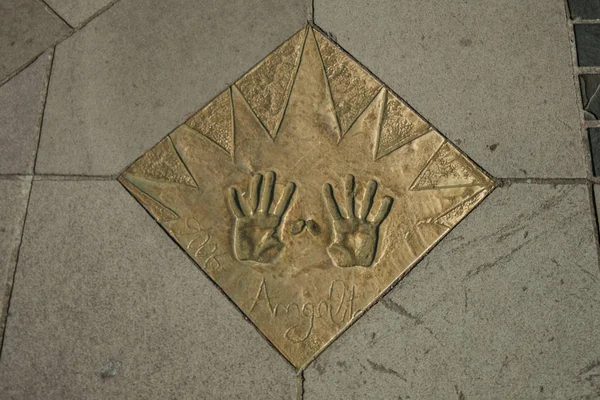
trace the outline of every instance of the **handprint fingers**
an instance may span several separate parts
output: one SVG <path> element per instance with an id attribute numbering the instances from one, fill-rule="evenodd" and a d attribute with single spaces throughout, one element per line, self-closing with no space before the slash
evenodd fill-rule
<path id="1" fill-rule="evenodd" d="M 342 219 L 337 203 L 334 196 L 333 189 L 331 185 L 327 183 L 323 187 L 323 193 L 325 201 L 325 204 L 331 216 L 334 221 Z"/>
<path id="2" fill-rule="evenodd" d="M 274 172 L 270 171 L 263 175 L 259 173 L 255 173 L 252 177 L 246 202 L 235 187 L 229 188 L 227 195 L 229 207 L 234 215 L 238 218 L 249 216 L 259 213 L 270 215 L 269 211 L 273 202 L 275 182 L 276 178 Z M 288 182 L 285 187 L 281 196 L 272 214 L 281 217 L 286 211 L 290 204 L 292 196 L 296 187 L 294 183 Z"/>
<path id="3" fill-rule="evenodd" d="M 273 192 L 275 180 L 275 176 L 274 172 L 270 171 L 265 174 L 262 185 L 260 197 L 260 202 L 258 212 L 268 214 L 268 212 L 272 202 Z"/>
<path id="4" fill-rule="evenodd" d="M 239 200 L 239 196 L 238 191 L 234 188 L 229 188 L 228 192 L 227 193 L 227 197 L 229 206 L 232 212 L 236 218 L 243 218 L 244 214 L 240 205 Z"/>
<path id="5" fill-rule="evenodd" d="M 259 192 L 263 178 L 262 174 L 256 173 L 252 177 L 248 204 L 252 213 L 255 213 L 257 210 L 259 198 L 260 197 Z"/>
<path id="6" fill-rule="evenodd" d="M 385 196 L 382 200 L 380 207 L 372 222 L 372 223 L 376 225 L 380 225 L 387 216 L 389 214 L 393 200 L 390 196 Z"/>
<path id="7" fill-rule="evenodd" d="M 371 266 L 375 258 L 379 237 L 379 227 L 390 212 L 393 201 L 391 196 L 383 196 L 375 216 L 369 219 L 378 187 L 378 183 L 372 179 L 366 184 L 363 198 L 360 204 L 360 211 L 356 209 L 355 179 L 353 175 L 347 175 L 344 180 L 344 197 L 345 217 L 340 212 L 339 203 L 336 201 L 332 186 L 328 183 L 323 186 L 323 191 L 326 207 L 333 220 L 332 225 L 332 242 L 326 250 L 334 265 L 340 267 Z"/>
<path id="8" fill-rule="evenodd" d="M 354 211 L 355 198 L 354 193 L 354 189 L 355 183 L 353 175 L 346 175 L 344 186 L 345 188 L 346 213 L 346 218 L 352 218 L 355 216 Z"/>
<path id="9" fill-rule="evenodd" d="M 295 184 L 291 182 L 288 182 L 285 187 L 283 192 L 276 206 L 274 211 L 274 215 L 281 218 L 286 211 L 290 204 L 292 196 L 295 190 Z"/>
<path id="10" fill-rule="evenodd" d="M 365 221 L 372 207 L 374 200 L 375 195 L 377 188 L 377 183 L 375 180 L 371 180 L 366 184 L 365 194 L 363 199 L 361 203 L 361 208 L 359 218 Z"/>
<path id="11" fill-rule="evenodd" d="M 227 201 L 232 213 L 236 219 L 234 230 L 233 245 L 234 253 L 238 260 L 243 261 L 250 260 L 261 263 L 269 263 L 274 261 L 285 246 L 280 239 L 280 226 L 282 218 L 290 205 L 296 186 L 293 182 L 287 183 L 272 213 L 269 212 L 273 202 L 275 183 L 275 173 L 270 171 L 265 174 L 255 173 L 250 180 L 247 196 L 243 198 L 238 190 L 232 187 L 227 192 Z"/>

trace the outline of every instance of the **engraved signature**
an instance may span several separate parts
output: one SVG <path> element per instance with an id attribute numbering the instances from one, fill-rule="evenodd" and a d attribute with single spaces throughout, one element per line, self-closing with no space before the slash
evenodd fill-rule
<path id="1" fill-rule="evenodd" d="M 328 291 L 327 298 L 316 303 L 311 302 L 307 302 L 300 304 L 293 302 L 286 304 L 275 302 L 269 297 L 266 280 L 263 278 L 260 285 L 249 312 L 253 312 L 259 304 L 267 307 L 271 320 L 278 317 L 289 316 L 293 311 L 297 314 L 299 318 L 298 322 L 287 329 L 284 334 L 285 338 L 294 343 L 299 343 L 307 340 L 310 336 L 314 329 L 316 320 L 327 320 L 337 325 L 343 324 L 353 319 L 361 310 L 359 309 L 355 310 L 355 290 L 354 285 L 349 289 L 343 281 L 337 280 L 332 281 Z"/>
<path id="2" fill-rule="evenodd" d="M 186 218 L 185 221 L 186 232 L 172 230 L 168 231 L 174 236 L 181 240 L 186 250 L 187 250 L 192 254 L 194 259 L 204 268 L 211 271 L 215 271 L 221 269 L 221 264 L 216 257 L 215 253 L 217 252 L 218 248 L 217 243 L 211 243 L 211 234 L 201 229 L 198 221 L 194 218 Z M 183 237 L 187 237 L 184 241 Z"/>

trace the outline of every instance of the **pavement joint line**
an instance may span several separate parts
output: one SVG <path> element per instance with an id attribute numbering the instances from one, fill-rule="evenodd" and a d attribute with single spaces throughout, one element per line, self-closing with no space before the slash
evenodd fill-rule
<path id="1" fill-rule="evenodd" d="M 589 19 L 578 18 L 571 20 L 571 25 L 591 24 L 600 24 L 600 19 Z"/>
<path id="2" fill-rule="evenodd" d="M 79 30 L 86 26 L 86 25 L 97 17 L 102 14 L 109 9 L 114 5 L 120 1 L 121 0 L 112 0 L 107 4 L 99 9 L 89 17 L 86 19 L 84 21 L 81 25 L 77 26 L 76 29 Z"/>
<path id="3" fill-rule="evenodd" d="M 39 0 L 40 4 L 41 3 L 50 11 L 71 29 L 74 29 L 74 27 L 67 21 L 51 6 L 44 0 Z"/>
<path id="4" fill-rule="evenodd" d="M 599 267 L 600 269 L 600 234 L 598 222 L 597 207 L 595 200 L 593 183 L 598 178 L 594 177 L 592 159 L 591 146 L 588 136 L 588 124 L 585 119 L 583 103 L 581 96 L 581 91 L 579 75 L 583 73 L 587 73 L 596 71 L 600 73 L 600 67 L 590 68 L 582 68 L 578 66 L 577 50 L 574 26 L 579 20 L 574 21 L 571 18 L 568 0 L 564 0 L 565 13 L 570 45 L 576 100 L 580 123 L 580 132 L 583 143 L 585 155 L 587 162 L 587 181 L 589 196 L 590 211 L 592 219 L 595 240 Z"/>
<path id="5" fill-rule="evenodd" d="M 35 175 L 33 179 L 37 181 L 110 181 L 117 180 L 118 177 L 113 175 L 107 176 L 98 176 L 76 175 Z"/>
<path id="6" fill-rule="evenodd" d="M 598 263 L 598 268 L 600 271 L 600 231 L 598 217 L 598 210 L 596 201 L 595 196 L 595 189 L 594 185 L 590 183 L 588 186 L 588 190 L 590 205 L 592 216 L 592 220 L 594 236 L 595 237 L 597 246 L 596 247 L 597 251 Z"/>
<path id="7" fill-rule="evenodd" d="M 589 128 L 596 128 L 600 127 L 600 121 L 586 121 L 586 127 Z"/>
<path id="8" fill-rule="evenodd" d="M 34 174 L 35 174 L 37 162 L 41 140 L 41 136 L 43 124 L 46 108 L 50 86 L 50 81 L 52 76 L 52 72 L 55 59 L 56 45 L 51 51 L 50 58 L 51 56 L 50 64 L 46 73 L 46 83 L 45 87 L 44 100 L 40 117 L 38 121 L 38 127 L 37 136 L 38 134 L 37 142 L 32 169 Z"/>
<path id="9" fill-rule="evenodd" d="M 305 382 L 304 374 L 304 370 L 301 370 L 297 375 L 297 400 L 303 400 L 304 396 L 304 380 Z"/>
<path id="10" fill-rule="evenodd" d="M 119 175 L 89 175 L 67 174 L 41 174 L 0 174 L 0 180 L 15 180 L 27 178 L 33 178 L 36 180 L 116 180 Z"/>
<path id="11" fill-rule="evenodd" d="M 583 178 L 526 178 L 516 177 L 512 178 L 495 178 L 495 180 L 498 184 L 498 186 L 508 186 L 512 184 L 543 184 L 566 185 L 581 185 L 590 183 L 589 179 Z"/>
<path id="12" fill-rule="evenodd" d="M 35 178 L 35 174 L 29 174 L 27 175 L 10 175 L 17 180 L 24 180 L 29 181 L 29 191 L 25 208 L 25 214 L 21 226 L 21 234 L 17 250 L 17 255 L 14 266 L 12 268 L 12 273 L 9 271 L 8 285 L 2 289 L 2 295 L 6 300 L 2 310 L 0 310 L 0 358 L 1 360 L 3 346 L 11 300 L 14 286 L 17 268 L 20 260 L 21 248 L 23 241 L 33 185 Z M 43 95 L 44 98 L 42 107 L 42 111 L 38 120 L 37 135 L 38 135 L 33 164 L 32 169 L 35 173 L 35 167 L 39 150 L 43 120 L 44 115 L 47 102 L 50 81 L 52 69 L 54 61 L 55 46 L 50 53 L 50 64 L 45 72 L 46 78 L 46 82 Z M 41 54 L 38 58 L 42 56 Z"/>
<path id="13" fill-rule="evenodd" d="M 0 88 L 2 87 L 32 64 L 49 49 L 54 47 L 72 35 L 75 31 L 70 31 L 57 40 L 42 51 L 37 54 L 28 61 L 10 73 L 4 78 L 0 80 Z"/>
<path id="14" fill-rule="evenodd" d="M 27 217 L 28 217 L 30 200 L 33 188 L 33 180 L 31 180 L 29 187 L 29 192 L 27 198 L 27 202 L 24 215 L 23 220 L 19 243 L 17 250 L 17 254 L 15 262 L 12 268 L 12 275 L 9 270 L 9 278 L 6 285 L 2 290 L 2 295 L 6 300 L 4 305 L 0 312 L 0 361 L 2 360 L 2 356 L 5 336 L 7 329 L 9 310 L 15 282 L 16 272 L 20 261 L 21 253 L 21 249 L 25 232 Z"/>
<path id="15" fill-rule="evenodd" d="M 600 73 L 600 66 L 577 66 L 575 67 L 578 74 L 595 74 Z"/>
<path id="16" fill-rule="evenodd" d="M 104 7 L 100 9 L 89 18 L 80 25 L 60 37 L 55 41 L 47 47 L 34 56 L 28 61 L 24 63 L 11 72 L 5 77 L 0 80 L 0 88 L 5 85 L 8 81 L 12 80 L 15 76 L 19 74 L 34 62 L 50 48 L 55 48 L 61 43 L 66 40 L 79 31 L 87 26 L 87 24 L 105 12 L 121 0 L 114 0 L 108 4 Z"/>

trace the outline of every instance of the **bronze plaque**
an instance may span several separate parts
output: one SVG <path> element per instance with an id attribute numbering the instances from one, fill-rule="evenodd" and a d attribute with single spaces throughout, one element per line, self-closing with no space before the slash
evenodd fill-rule
<path id="1" fill-rule="evenodd" d="M 494 181 L 391 91 L 318 30 L 308 26 L 298 32 L 129 167 L 118 179 L 292 364 L 302 369 L 407 271 L 494 188 Z"/>

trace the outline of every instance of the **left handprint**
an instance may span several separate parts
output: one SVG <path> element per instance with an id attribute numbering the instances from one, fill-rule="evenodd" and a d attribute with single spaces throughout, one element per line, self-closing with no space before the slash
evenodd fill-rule
<path id="1" fill-rule="evenodd" d="M 272 213 L 270 210 L 273 199 L 275 182 L 275 172 L 269 171 L 264 176 L 256 172 L 252 177 L 249 190 L 248 200 L 244 200 L 235 187 L 230 188 L 227 194 L 229 206 L 235 218 L 235 223 L 233 243 L 233 250 L 238 260 L 243 261 L 249 260 L 261 263 L 270 263 L 279 255 L 284 246 L 280 239 L 280 228 L 282 217 L 288 208 L 295 189 L 295 184 L 291 182 L 287 183 Z"/>

